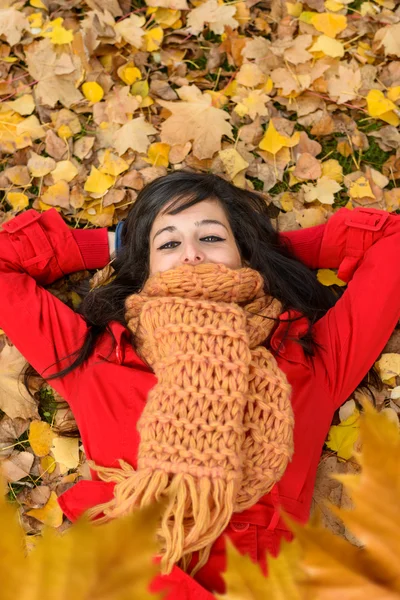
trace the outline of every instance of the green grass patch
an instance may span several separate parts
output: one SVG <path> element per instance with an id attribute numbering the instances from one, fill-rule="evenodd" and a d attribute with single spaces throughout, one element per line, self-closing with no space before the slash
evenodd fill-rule
<path id="1" fill-rule="evenodd" d="M 52 389 L 46 385 L 39 392 L 40 399 L 39 408 L 39 412 L 41 419 L 51 424 L 53 423 L 54 415 L 58 408 L 58 404 L 54 397 L 54 393 Z"/>

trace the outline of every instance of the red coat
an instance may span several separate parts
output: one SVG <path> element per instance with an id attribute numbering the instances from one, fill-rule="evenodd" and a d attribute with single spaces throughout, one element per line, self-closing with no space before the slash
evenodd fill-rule
<path id="1" fill-rule="evenodd" d="M 277 511 L 279 504 L 298 521 L 306 521 L 309 515 L 316 472 L 321 452 L 334 412 L 352 393 L 383 350 L 400 317 L 400 220 L 398 215 L 372 209 L 357 208 L 351 211 L 343 207 L 331 217 L 327 224 L 284 234 L 284 238 L 292 243 L 297 257 L 311 268 L 339 268 L 339 278 L 350 282 L 342 298 L 314 327 L 315 338 L 324 348 L 313 358 L 307 358 L 299 344 L 287 340 L 278 361 L 292 386 L 292 400 L 295 417 L 295 454 L 279 484 L 253 507 L 240 514 L 235 514 L 225 532 L 242 553 L 248 553 L 265 568 L 265 552 L 277 554 L 280 538 L 290 536 Z M 107 229 L 75 230 L 69 228 L 54 208 L 41 214 L 29 209 L 3 225 L 0 235 L 0 326 L 20 351 L 39 373 L 77 348 L 85 337 L 86 325 L 83 319 L 42 287 L 67 274 L 80 270 L 104 267 L 109 261 Z M 139 438 L 136 424 L 145 404 L 148 393 L 156 382 L 155 374 L 138 358 L 130 342 L 128 329 L 113 321 L 111 328 L 117 340 L 117 348 L 110 354 L 112 337 L 105 333 L 87 362 L 64 378 L 51 381 L 51 386 L 69 402 L 79 427 L 87 457 L 102 465 L 118 467 L 117 459 L 122 458 L 136 467 Z M 153 584 L 154 591 L 170 585 L 169 600 L 205 600 L 212 597 L 208 591 L 225 592 L 221 572 L 225 569 L 224 535 L 214 543 L 209 561 L 193 579 L 175 567 L 171 575 L 157 577 Z M 96 473 L 92 472 L 93 481 L 82 480 L 59 497 L 60 508 L 74 522 L 84 510 L 112 498 L 113 484 L 98 481 Z M 291 334 L 298 337 L 308 328 L 304 317 L 292 324 Z M 287 324 L 281 322 L 271 338 L 271 347 L 276 348 Z M 61 362 L 57 368 L 64 368 L 67 362 Z M 45 375 L 56 372 L 53 366 Z M 285 313 L 281 315 L 282 322 L 289 314 Z"/>

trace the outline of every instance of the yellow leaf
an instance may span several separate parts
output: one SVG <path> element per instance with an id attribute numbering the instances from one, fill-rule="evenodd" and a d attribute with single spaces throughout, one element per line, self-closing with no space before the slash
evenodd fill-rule
<path id="1" fill-rule="evenodd" d="M 7 108 L 12 110 L 16 112 L 21 115 L 30 115 L 34 111 L 35 107 L 33 96 L 30 94 L 26 94 L 13 101 L 9 102 L 4 102 L 4 104 Z"/>
<path id="2" fill-rule="evenodd" d="M 131 63 L 127 63 L 127 64 L 122 66 L 118 68 L 117 73 L 121 80 L 128 85 L 131 85 L 138 80 L 140 80 L 142 77 L 141 71 Z"/>
<path id="3" fill-rule="evenodd" d="M 64 124 L 60 126 L 57 131 L 57 134 L 60 138 L 65 140 L 68 139 L 73 136 L 73 133 L 69 126 L 66 124 Z"/>
<path id="4" fill-rule="evenodd" d="M 86 99 L 93 103 L 100 102 L 104 96 L 104 92 L 102 87 L 96 82 L 85 82 L 82 86 L 82 91 Z"/>
<path id="5" fill-rule="evenodd" d="M 280 202 L 282 210 L 286 212 L 290 212 L 293 208 L 294 204 L 293 203 L 293 197 L 291 193 L 289 192 L 284 192 L 280 198 Z"/>
<path id="6" fill-rule="evenodd" d="M 400 97 L 400 86 L 396 86 L 388 88 L 387 92 L 387 96 L 391 101 L 396 102 Z"/>
<path id="7" fill-rule="evenodd" d="M 332 38 L 334 38 L 347 27 L 347 18 L 343 15 L 337 15 L 330 13 L 314 13 L 311 19 L 311 24 L 319 31 Z"/>
<path id="8" fill-rule="evenodd" d="M 276 130 L 272 120 L 272 118 L 269 123 L 268 128 L 263 137 L 259 145 L 261 149 L 271 153 L 271 154 L 275 155 L 284 147 L 292 147 L 298 144 L 300 140 L 300 132 L 295 132 L 290 138 L 282 135 Z"/>
<path id="9" fill-rule="evenodd" d="M 400 120 L 397 114 L 393 111 L 388 111 L 388 112 L 381 114 L 379 118 L 384 121 L 395 127 L 396 127 L 400 124 Z"/>
<path id="10" fill-rule="evenodd" d="M 53 158 L 49 157 L 45 157 L 37 154 L 35 152 L 31 152 L 31 155 L 27 163 L 28 169 L 32 177 L 41 177 L 51 172 L 56 167 L 56 163 Z"/>
<path id="11" fill-rule="evenodd" d="M 332 38 L 326 35 L 320 35 L 315 42 L 311 48 L 309 48 L 309 52 L 321 52 L 325 55 L 335 58 L 339 58 L 343 57 L 345 52 L 343 44 L 339 41 Z"/>
<path id="12" fill-rule="evenodd" d="M 165 143 L 160 142 L 156 142 L 149 146 L 148 153 L 146 161 L 155 166 L 161 166 L 168 167 L 169 163 L 169 159 L 170 145 Z"/>
<path id="13" fill-rule="evenodd" d="M 99 194 L 103 194 L 115 183 L 115 178 L 109 175 L 103 173 L 99 171 L 96 167 L 92 165 L 90 174 L 85 183 L 84 188 L 85 191 L 94 193 Z"/>
<path id="14" fill-rule="evenodd" d="M 41 197 L 41 201 L 51 206 L 69 208 L 69 193 L 70 195 L 69 187 L 67 182 L 63 180 L 58 180 L 55 184 L 48 187 L 44 192 Z"/>
<path id="15" fill-rule="evenodd" d="M 45 211 L 52 209 L 50 208 L 54 208 L 59 212 L 61 212 L 61 208 L 60 208 L 56 206 L 54 207 L 50 205 L 43 202 L 44 201 L 39 200 L 38 202 L 40 211 L 44 212 Z"/>
<path id="16" fill-rule="evenodd" d="M 59 18 L 49 22 L 44 29 L 41 34 L 44 37 L 50 38 L 51 42 L 56 45 L 60 45 L 69 43 L 73 41 L 73 31 L 65 29 L 62 25 L 63 20 L 60 16 Z"/>
<path id="17" fill-rule="evenodd" d="M 369 115 L 373 117 L 380 117 L 384 114 L 397 108 L 395 104 L 390 100 L 384 96 L 384 95 L 381 91 L 376 89 L 373 89 L 368 92 L 367 97 L 367 106 Z"/>
<path id="18" fill-rule="evenodd" d="M 36 509 L 32 509 L 25 514 L 33 517 L 48 526 L 51 527 L 57 528 L 61 526 L 63 521 L 63 513 L 58 503 L 55 491 L 51 492 L 49 500 L 43 508 Z"/>
<path id="19" fill-rule="evenodd" d="M 383 382 L 385 382 L 390 379 L 396 376 L 400 375 L 400 355 L 396 353 L 386 353 L 382 354 L 381 358 L 375 363 L 380 373 L 381 378 Z"/>
<path id="20" fill-rule="evenodd" d="M 335 12 L 342 10 L 344 7 L 344 5 L 342 3 L 338 2 L 335 0 L 326 0 L 324 4 L 326 9 L 330 11 Z"/>
<path id="21" fill-rule="evenodd" d="M 145 33 L 144 38 L 145 51 L 152 52 L 158 50 L 162 42 L 164 33 L 161 27 L 157 26 L 150 30 Z"/>
<path id="22" fill-rule="evenodd" d="M 210 95 L 212 99 L 212 106 L 216 108 L 221 108 L 227 104 L 229 100 L 228 98 L 222 91 L 218 90 L 205 90 L 204 94 L 205 93 Z"/>
<path id="23" fill-rule="evenodd" d="M 124 171 L 128 169 L 129 167 L 128 163 L 120 157 L 109 150 L 111 149 L 107 149 L 104 154 L 100 162 L 100 168 L 99 170 L 103 173 L 116 177 Z"/>
<path id="24" fill-rule="evenodd" d="M 42 470 L 49 474 L 53 473 L 57 465 L 55 460 L 52 456 L 48 455 L 41 458 L 40 463 Z"/>
<path id="25" fill-rule="evenodd" d="M 338 425 L 330 427 L 328 438 L 326 442 L 327 447 L 337 453 L 337 457 L 348 460 L 354 455 L 354 443 L 358 440 L 360 431 L 360 418 L 359 411 L 357 410 L 351 416 Z"/>
<path id="26" fill-rule="evenodd" d="M 51 171 L 51 175 L 55 183 L 62 180 L 69 182 L 78 174 L 78 170 L 72 162 L 68 160 L 60 161 L 56 164 L 55 170 Z"/>
<path id="27" fill-rule="evenodd" d="M 375 197 L 371 189 L 369 181 L 363 176 L 360 176 L 356 181 L 352 181 L 348 192 L 351 198 L 362 198 L 366 197 L 375 198 Z"/>
<path id="28" fill-rule="evenodd" d="M 33 421 L 30 423 L 29 434 L 28 438 L 31 447 L 36 456 L 43 457 L 49 454 L 53 439 L 54 434 L 50 427 L 49 423 L 42 421 Z"/>
<path id="29" fill-rule="evenodd" d="M 329 159 L 322 163 L 322 176 L 325 176 L 338 183 L 342 183 L 343 179 L 343 171 L 341 166 L 339 162 L 335 159 Z"/>
<path id="30" fill-rule="evenodd" d="M 223 575 L 226 586 L 226 596 L 216 595 L 217 600 L 268 600 L 301 600 L 300 588 L 298 582 L 300 548 L 296 542 L 289 543 L 283 540 L 281 552 L 277 558 L 273 558 L 268 554 L 268 577 L 264 577 L 259 565 L 253 562 L 249 556 L 240 554 L 228 537 L 226 542 L 227 562 L 227 567 Z"/>
<path id="31" fill-rule="evenodd" d="M 79 442 L 78 438 L 58 437 L 54 437 L 51 452 L 57 462 L 69 469 L 75 469 L 79 464 Z"/>
<path id="32" fill-rule="evenodd" d="M 311 184 L 306 184 L 301 187 L 304 191 L 304 198 L 305 202 L 312 202 L 317 200 L 321 203 L 326 204 L 333 204 L 335 199 L 333 195 L 342 189 L 338 182 L 326 176 L 322 176 L 315 185 Z"/>
<path id="33" fill-rule="evenodd" d="M 235 178 L 237 174 L 247 168 L 249 164 L 239 153 L 236 149 L 232 147 L 219 151 L 218 155 L 221 159 L 224 165 L 225 169 L 232 181 Z"/>
<path id="34" fill-rule="evenodd" d="M 30 0 L 30 2 L 29 2 L 32 7 L 40 9 L 44 9 L 44 10 L 48 11 L 48 9 L 44 3 L 43 4 L 42 0 Z"/>
<path id="35" fill-rule="evenodd" d="M 29 199 L 24 193 L 18 192 L 7 192 L 7 201 L 12 207 L 14 211 L 20 211 L 28 207 L 29 203 Z"/>
<path id="36" fill-rule="evenodd" d="M 291 2 L 287 2 L 285 3 L 288 14 L 293 17 L 297 18 L 299 17 L 301 13 L 303 8 L 303 4 L 300 2 L 293 3 Z"/>
<path id="37" fill-rule="evenodd" d="M 135 82 L 131 87 L 131 94 L 134 96 L 141 96 L 143 99 L 147 97 L 149 93 L 149 85 L 147 81 L 148 80 L 142 80 Z"/>
<path id="38" fill-rule="evenodd" d="M 325 286 L 337 285 L 343 287 L 347 283 L 338 278 L 335 272 L 329 269 L 319 269 L 317 273 L 317 278 L 320 283 Z"/>

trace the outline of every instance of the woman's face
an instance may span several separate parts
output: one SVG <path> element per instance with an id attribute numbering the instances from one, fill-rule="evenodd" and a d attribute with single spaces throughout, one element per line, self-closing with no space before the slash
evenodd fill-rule
<path id="1" fill-rule="evenodd" d="M 203 263 L 222 263 L 228 267 L 234 269 L 242 268 L 242 260 L 233 234 L 227 218 L 219 202 L 215 200 L 204 200 L 174 215 L 162 214 L 157 215 L 150 233 L 150 275 L 172 269 L 184 264 L 196 265 Z"/>

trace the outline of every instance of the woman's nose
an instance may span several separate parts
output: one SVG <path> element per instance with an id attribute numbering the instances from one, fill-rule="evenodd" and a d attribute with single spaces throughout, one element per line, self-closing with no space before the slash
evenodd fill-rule
<path id="1" fill-rule="evenodd" d="M 198 248 L 194 246 L 190 246 L 190 247 L 185 248 L 182 257 L 182 262 L 186 264 L 196 264 L 201 263 L 204 259 L 204 253 Z"/>

